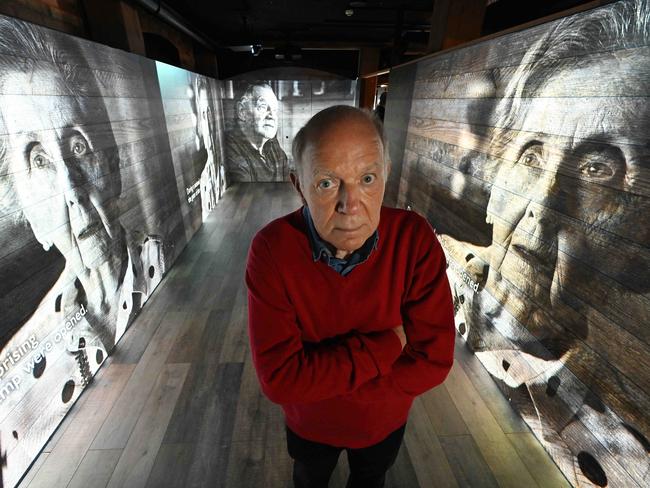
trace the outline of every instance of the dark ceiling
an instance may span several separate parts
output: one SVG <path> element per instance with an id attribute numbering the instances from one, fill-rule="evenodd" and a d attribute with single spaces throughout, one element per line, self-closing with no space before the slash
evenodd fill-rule
<path id="1" fill-rule="evenodd" d="M 201 0 L 162 0 L 164 5 L 174 10 L 188 21 L 191 29 L 199 32 L 216 46 L 221 79 L 247 70 L 281 65 L 304 66 L 331 71 L 353 78 L 358 76 L 358 49 L 365 47 L 380 48 L 379 68 L 387 67 L 425 54 L 429 33 L 434 0 L 233 0 L 227 1 Z M 485 0 L 488 4 L 483 25 L 483 36 L 587 2 L 583 0 Z M 255 57 L 251 52 L 252 44 L 262 48 Z"/>

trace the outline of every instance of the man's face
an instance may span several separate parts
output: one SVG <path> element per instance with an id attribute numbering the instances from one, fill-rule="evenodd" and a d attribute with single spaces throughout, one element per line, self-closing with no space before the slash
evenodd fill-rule
<path id="1" fill-rule="evenodd" d="M 571 345 L 571 340 L 562 327 L 568 327 L 579 337 L 587 337 L 587 321 L 566 303 L 581 302 L 594 305 L 588 287 L 588 280 L 607 280 L 615 286 L 616 281 L 626 284 L 640 276 L 647 283 L 650 261 L 641 248 L 650 244 L 650 233 L 642 228 L 647 217 L 649 193 L 642 183 L 649 179 L 650 104 L 622 95 L 634 93 L 635 87 L 605 82 L 600 87 L 612 97 L 569 98 L 560 96 L 568 86 L 578 86 L 598 71 L 605 73 L 638 73 L 647 62 L 640 59 L 620 61 L 613 58 L 594 66 L 559 73 L 549 81 L 537 98 L 530 101 L 522 127 L 518 127 L 494 183 L 488 207 L 488 217 L 493 223 L 493 240 L 488 289 L 532 335 L 521 334 L 512 329 L 511 341 L 525 349 L 526 342 L 539 340 L 556 356 L 562 355 Z M 626 240 L 634 241 L 638 252 L 620 249 Z M 565 299 L 568 292 L 572 295 L 571 302 Z"/>
<path id="2" fill-rule="evenodd" d="M 121 187 L 118 160 L 113 136 L 101 98 L 96 97 L 80 100 L 70 96 L 2 95 L 0 101 L 3 119 L 10 134 L 8 152 L 16 190 L 24 213 L 37 239 L 47 247 L 52 243 L 69 259 L 75 259 L 87 268 L 93 268 L 105 261 L 110 250 L 112 240 L 119 228 L 118 199 Z M 58 74 L 45 70 L 39 73 L 41 83 L 46 84 L 52 93 L 66 93 L 63 83 Z M 28 74 L 19 74 L 5 85 L 6 93 L 20 93 L 29 85 Z"/>
<path id="3" fill-rule="evenodd" d="M 339 258 L 357 249 L 374 233 L 379 223 L 380 211 L 385 189 L 385 170 L 382 145 L 372 124 L 368 120 L 347 118 L 342 120 L 322 133 L 318 140 L 308 144 L 304 151 L 299 190 L 311 213 L 315 227 L 320 237 L 332 245 L 339 251 Z"/>
<path id="4" fill-rule="evenodd" d="M 271 139 L 276 136 L 277 130 L 278 106 L 278 101 L 273 91 L 267 87 L 255 87 L 251 100 L 241 108 L 242 112 L 240 116 L 244 122 L 255 134 L 266 139 Z"/>

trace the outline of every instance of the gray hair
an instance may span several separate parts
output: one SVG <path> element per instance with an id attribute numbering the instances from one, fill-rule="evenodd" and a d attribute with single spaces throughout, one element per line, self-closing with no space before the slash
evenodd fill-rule
<path id="1" fill-rule="evenodd" d="M 522 103 L 522 99 L 535 96 L 543 89 L 552 77 L 565 70 L 581 68 L 592 64 L 594 59 L 589 56 L 597 52 L 605 53 L 647 45 L 650 39 L 650 0 L 626 0 L 617 3 L 565 18 L 559 21 L 538 41 L 528 50 L 505 90 L 504 96 L 496 106 L 496 129 L 493 135 L 491 146 L 497 150 L 497 155 L 502 157 L 504 150 L 512 140 L 512 128 L 520 126 L 527 113 L 526 107 Z"/>
<path id="2" fill-rule="evenodd" d="M 102 83 L 93 75 L 94 87 L 88 82 L 87 71 L 79 68 L 88 68 L 82 43 L 87 42 L 76 38 L 12 18 L 0 16 L 0 52 L 22 59 L 26 59 L 36 67 L 50 68 L 59 76 L 66 95 L 78 99 L 86 95 Z M 14 221 L 19 222 L 24 221 L 24 215 L 17 207 L 18 198 L 11 178 L 4 177 L 0 190 L 0 215 L 13 214 Z M 0 176 L 10 175 L 10 163 L 7 149 L 8 135 L 4 134 L 0 136 Z M 19 61 L 13 65 L 8 63 L 0 68 L 0 93 L 4 92 L 6 79 L 16 72 L 25 68 Z M 0 113 L 0 124 L 4 126 L 1 111 Z"/>
<path id="3" fill-rule="evenodd" d="M 254 98 L 254 93 L 257 88 L 268 89 L 275 93 L 272 88 L 268 83 L 264 82 L 256 82 L 248 85 L 246 89 L 242 94 L 237 101 L 236 105 L 235 118 L 241 120 L 239 116 L 239 108 L 246 105 L 251 106 Z"/>
<path id="4" fill-rule="evenodd" d="M 317 139 L 322 132 L 331 126 L 336 124 L 346 119 L 355 119 L 366 122 L 374 128 L 382 146 L 384 167 L 386 168 L 390 160 L 388 152 L 388 142 L 384 136 L 383 131 L 383 125 L 380 119 L 370 111 L 346 105 L 336 105 L 325 109 L 314 115 L 299 131 L 294 138 L 292 146 L 292 153 L 294 169 L 301 177 L 301 169 L 303 165 L 303 159 L 304 153 L 309 143 Z"/>

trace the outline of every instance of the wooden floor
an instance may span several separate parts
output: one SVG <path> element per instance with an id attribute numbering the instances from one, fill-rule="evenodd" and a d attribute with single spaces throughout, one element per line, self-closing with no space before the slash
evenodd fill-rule
<path id="1" fill-rule="evenodd" d="M 283 419 L 280 408 L 261 395 L 248 350 L 246 327 L 246 289 L 242 278 L 250 239 L 263 224 L 300 206 L 289 185 L 268 183 L 233 186 L 174 265 L 118 347 L 77 402 L 20 484 L 21 488 L 52 487 L 180 487 L 290 487 L 291 462 L 286 451 Z M 554 487 L 569 485 L 474 357 L 461 345 L 457 345 L 457 362 L 444 385 L 416 399 L 397 462 L 389 473 L 387 487 Z M 344 487 L 347 474 L 346 458 L 343 454 L 329 486 Z"/>

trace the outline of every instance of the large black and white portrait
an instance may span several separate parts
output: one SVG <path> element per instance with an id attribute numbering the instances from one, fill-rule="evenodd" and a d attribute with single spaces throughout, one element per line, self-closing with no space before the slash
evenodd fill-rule
<path id="1" fill-rule="evenodd" d="M 311 116 L 326 107 L 337 104 L 355 104 L 356 82 L 351 80 L 313 80 L 255 79 L 254 72 L 240 79 L 226 81 L 224 85 L 224 117 L 226 122 L 225 149 L 226 178 L 229 183 L 263 181 L 288 181 L 291 168 L 291 145 L 295 134 Z M 275 76 L 283 74 L 276 71 Z"/>
<path id="2" fill-rule="evenodd" d="M 166 116 L 155 62 L 9 18 L 0 17 L 0 281 L 2 287 L 0 325 L 0 456 L 3 460 L 1 486 L 14 486 L 133 321 L 161 279 L 223 192 L 218 115 L 220 111 L 217 82 L 186 72 L 177 118 Z M 174 136 L 187 135 L 187 151 L 173 151 Z M 170 136 L 169 121 L 180 121 L 183 129 Z M 188 205 L 188 187 L 195 201 Z"/>
<path id="3" fill-rule="evenodd" d="M 650 276 L 650 186 L 650 86 L 647 75 L 650 65 L 650 7 L 647 1 L 623 1 L 420 62 L 415 77 L 398 202 L 425 214 L 436 228 L 450 263 L 448 271 L 455 299 L 457 328 L 471 350 L 486 367 L 574 486 L 645 486 L 650 478 L 650 389 Z"/>
<path id="4" fill-rule="evenodd" d="M 287 178 L 288 170 L 288 158 L 277 139 L 277 134 L 279 122 L 279 101 L 270 85 L 264 83 L 250 84 L 237 100 L 235 105 L 233 127 L 226 135 L 225 148 L 228 167 L 227 173 L 229 181 L 282 181 Z"/>
<path id="5" fill-rule="evenodd" d="M 221 148 L 221 112 L 219 104 L 217 81 L 162 62 L 156 62 L 156 67 L 164 111 L 165 121 L 177 184 L 177 192 L 180 200 L 184 231 L 188 240 L 207 217 L 214 207 L 225 189 L 225 178 Z"/>

